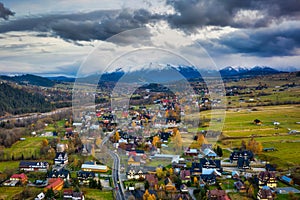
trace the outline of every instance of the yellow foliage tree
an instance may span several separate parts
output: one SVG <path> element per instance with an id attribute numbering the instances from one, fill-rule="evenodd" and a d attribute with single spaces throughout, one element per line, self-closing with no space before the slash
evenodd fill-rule
<path id="1" fill-rule="evenodd" d="M 155 146 L 156 146 L 157 142 L 161 141 L 159 140 L 161 139 L 157 136 L 154 136 L 153 138 L 152 145 Z"/>
<path id="2" fill-rule="evenodd" d="M 151 195 L 150 194 L 148 190 L 149 189 L 147 189 L 144 194 L 143 196 L 143 200 L 148 200 Z"/>
<path id="3" fill-rule="evenodd" d="M 119 133 L 120 132 L 116 131 L 115 136 L 115 142 L 119 141 L 120 139 Z"/>
<path id="4" fill-rule="evenodd" d="M 253 137 L 252 139 L 250 139 L 246 145 L 246 149 L 249 150 L 250 150 L 254 153 L 256 154 L 260 154 L 262 151 L 263 147 L 261 143 L 256 141 Z"/>
<path id="5" fill-rule="evenodd" d="M 174 174 L 173 173 L 173 168 L 170 168 L 169 171 L 170 175 Z"/>
<path id="6" fill-rule="evenodd" d="M 195 175 L 194 177 L 194 183 L 197 184 L 198 183 L 198 179 Z"/>
<path id="7" fill-rule="evenodd" d="M 203 134 L 198 134 L 197 141 L 198 144 L 201 148 L 202 144 L 208 143 L 207 142 Z"/>
<path id="8" fill-rule="evenodd" d="M 165 177 L 166 174 L 165 173 L 162 168 L 158 167 L 157 169 L 156 167 L 156 174 L 158 178 L 162 178 Z"/>
<path id="9" fill-rule="evenodd" d="M 178 152 L 180 153 L 182 149 L 182 140 L 181 135 L 179 131 L 180 130 L 177 130 L 175 135 L 174 138 L 174 145 L 175 149 L 174 149 L 178 154 Z"/>
<path id="10" fill-rule="evenodd" d="M 45 147 L 47 147 L 49 143 L 47 139 L 44 139 L 42 142 L 42 146 Z"/>

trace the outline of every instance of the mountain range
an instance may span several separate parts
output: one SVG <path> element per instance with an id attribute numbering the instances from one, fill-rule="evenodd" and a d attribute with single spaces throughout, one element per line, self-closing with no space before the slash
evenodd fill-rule
<path id="1" fill-rule="evenodd" d="M 141 81 L 148 82 L 164 82 L 175 81 L 179 79 L 179 78 L 183 79 L 184 78 L 189 80 L 194 79 L 202 80 L 202 77 L 213 77 L 220 74 L 223 79 L 237 78 L 252 77 L 256 76 L 282 73 L 285 71 L 280 71 L 270 67 L 266 66 L 254 66 L 253 68 L 237 67 L 228 66 L 218 71 L 216 70 L 207 70 L 207 69 L 198 71 L 195 67 L 187 66 L 178 66 L 166 65 L 166 67 L 159 69 L 149 69 L 145 68 L 133 71 L 127 72 L 124 71 L 120 68 L 112 72 L 108 72 L 101 75 L 97 74 L 86 76 L 88 77 L 72 78 L 63 76 L 51 77 L 43 77 L 29 74 L 17 76 L 6 76 L 4 75 L 0 76 L 0 79 L 19 83 L 20 84 L 28 84 L 41 86 L 46 87 L 50 87 L 54 86 L 58 82 L 72 82 L 77 81 L 85 83 L 96 83 L 99 79 L 99 83 L 104 82 L 118 82 L 122 77 L 122 81 L 127 82 Z"/>

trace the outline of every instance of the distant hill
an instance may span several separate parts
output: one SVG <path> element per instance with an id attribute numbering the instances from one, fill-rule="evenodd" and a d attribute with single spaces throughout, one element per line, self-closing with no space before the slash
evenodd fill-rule
<path id="1" fill-rule="evenodd" d="M 44 77 L 52 81 L 59 82 L 75 82 L 76 78 L 67 77 L 63 76 L 56 76 L 52 77 Z"/>
<path id="2" fill-rule="evenodd" d="M 6 76 L 4 75 L 0 76 L 0 79 L 9 81 L 16 82 L 16 83 L 25 85 L 27 84 L 39 86 L 46 87 L 53 87 L 55 84 L 55 82 L 46 78 L 34 75 L 28 74 L 24 75 L 16 76 L 9 77 L 11 76 Z"/>
<path id="3" fill-rule="evenodd" d="M 51 106 L 50 102 L 46 101 L 44 96 L 37 93 L 32 93 L 28 92 L 23 89 L 19 89 L 12 86 L 6 83 L 1 83 L 0 86 L 0 115 L 2 116 L 6 114 L 6 113 L 15 114 L 20 114 L 34 112 L 44 112 L 51 111 L 52 106 Z"/>

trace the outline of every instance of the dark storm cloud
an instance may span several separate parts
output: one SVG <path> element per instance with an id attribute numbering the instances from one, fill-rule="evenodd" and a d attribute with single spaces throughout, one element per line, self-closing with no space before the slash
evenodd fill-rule
<path id="1" fill-rule="evenodd" d="M 290 24 L 286 24 L 281 26 L 270 28 L 265 28 L 257 30 L 253 29 L 249 29 L 230 33 L 218 39 L 214 39 L 210 41 L 198 41 L 202 46 L 210 52 L 217 53 L 225 54 L 238 53 L 256 56 L 262 57 L 283 56 L 287 56 L 296 55 L 296 49 L 300 47 L 300 23 L 294 23 Z"/>
<path id="2" fill-rule="evenodd" d="M 259 11 L 264 16 L 252 22 L 250 26 L 255 27 L 264 27 L 275 21 L 286 19 L 297 19 L 300 15 L 300 1 L 296 0 L 288 0 L 284 1 L 280 0 L 227 0 L 226 1 L 220 0 L 171 0 L 167 0 L 167 4 L 175 8 L 176 13 L 168 16 L 168 21 L 172 27 L 182 28 L 188 31 L 194 31 L 199 27 L 207 25 L 240 27 L 249 27 L 249 21 L 254 19 L 247 19 L 247 15 L 244 20 L 237 20 L 237 16 L 238 12 L 247 10 L 254 11 Z"/>
<path id="3" fill-rule="evenodd" d="M 9 16 L 14 16 L 12 15 L 16 14 L 9 9 L 5 7 L 4 7 L 3 3 L 0 2 L 0 18 L 7 20 L 8 20 Z"/>
<path id="4" fill-rule="evenodd" d="M 134 11 L 127 10 L 119 11 L 98 11 L 87 13 L 83 13 L 64 15 L 50 15 L 24 18 L 3 23 L 0 27 L 0 33 L 3 33 L 11 31 L 26 31 L 49 32 L 66 40 L 73 41 L 78 41 L 82 40 L 87 41 L 96 39 L 100 40 L 104 40 L 114 35 L 127 30 L 143 27 L 144 25 L 152 20 L 160 18 L 157 16 L 151 15 L 147 10 L 141 9 Z"/>

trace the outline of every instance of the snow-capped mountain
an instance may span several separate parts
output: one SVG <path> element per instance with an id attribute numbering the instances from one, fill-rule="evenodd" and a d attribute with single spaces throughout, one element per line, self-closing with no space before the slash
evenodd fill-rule
<path id="1" fill-rule="evenodd" d="M 252 68 L 241 67 L 241 66 L 236 67 L 228 66 L 218 71 L 211 69 L 201 69 L 199 72 L 194 66 L 186 66 L 182 65 L 176 66 L 168 64 L 164 65 L 160 64 L 158 68 L 151 67 L 149 68 L 144 67 L 138 70 L 124 71 L 121 67 L 112 72 L 107 72 L 101 75 L 97 75 L 97 77 L 94 75 L 84 78 L 86 80 L 98 80 L 106 82 L 108 81 L 113 82 L 117 82 L 121 80 L 125 82 L 133 82 L 142 80 L 146 82 L 163 82 L 176 81 L 182 79 L 202 79 L 202 77 L 214 77 L 219 74 L 223 78 L 227 78 L 238 77 L 236 78 L 250 77 L 262 75 L 274 74 L 282 72 L 267 66 L 255 66 Z"/>
<path id="2" fill-rule="evenodd" d="M 281 72 L 277 70 L 270 67 L 264 66 L 254 66 L 253 68 L 237 67 L 236 67 L 229 66 L 224 68 L 219 71 L 222 77 L 225 78 L 235 76 L 243 77 L 244 76 L 252 76 L 265 75 L 278 73 Z"/>

